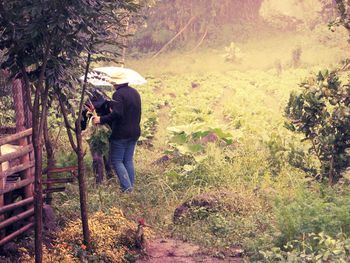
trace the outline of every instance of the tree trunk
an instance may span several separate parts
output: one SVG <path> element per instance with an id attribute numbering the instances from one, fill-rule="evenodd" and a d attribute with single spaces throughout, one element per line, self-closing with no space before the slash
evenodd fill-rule
<path id="1" fill-rule="evenodd" d="M 85 169 L 83 159 L 84 158 L 82 140 L 82 133 L 81 124 L 82 112 L 87 81 L 87 77 L 90 65 L 91 57 L 90 52 L 88 55 L 86 67 L 85 72 L 84 82 L 81 95 L 78 117 L 75 124 L 76 128 L 75 129 L 76 134 L 77 146 L 76 152 L 78 157 L 78 177 L 79 185 L 80 201 L 81 213 L 83 232 L 84 239 L 84 243 L 87 247 L 87 251 L 91 252 L 90 235 L 88 223 L 88 214 L 86 202 L 86 190 L 84 177 L 85 175 Z"/>
<path id="2" fill-rule="evenodd" d="M 86 202 L 86 190 L 84 177 L 85 173 L 85 169 L 83 159 L 84 157 L 82 141 L 82 134 L 81 125 L 82 111 L 87 80 L 87 76 L 90 64 L 91 55 L 89 53 L 86 66 L 84 83 L 82 90 L 80 103 L 79 108 L 78 117 L 75 123 L 75 129 L 70 125 L 68 117 L 68 113 L 63 100 L 63 96 L 61 96 L 59 90 L 56 91 L 59 97 L 59 101 L 65 124 L 70 143 L 73 149 L 76 153 L 78 158 L 78 174 L 79 188 L 80 200 L 81 216 L 83 232 L 84 243 L 87 247 L 87 251 L 91 252 L 90 235 L 88 223 L 88 214 Z M 72 133 L 72 129 L 75 133 L 76 141 L 76 146 Z"/>
<path id="3" fill-rule="evenodd" d="M 35 216 L 34 214 L 35 226 L 35 263 L 42 263 L 43 254 L 42 245 L 42 230 L 43 222 L 42 218 L 43 212 L 43 200 L 42 177 L 42 136 L 44 124 L 44 117 L 47 113 L 48 86 L 46 86 L 44 91 L 44 85 L 45 73 L 48 60 L 50 56 L 50 50 L 52 39 L 55 34 L 53 32 L 50 37 L 45 48 L 45 51 L 37 86 L 35 93 L 34 103 L 32 111 L 32 116 L 33 134 L 32 136 L 35 160 L 35 168 L 34 191 L 34 208 Z M 30 89 L 30 86 L 25 88 Z M 27 72 L 21 72 L 24 74 Z M 40 105 L 41 107 L 41 113 L 40 110 Z"/>
<path id="4" fill-rule="evenodd" d="M 85 176 L 84 157 L 83 153 L 82 138 L 80 123 L 79 123 L 76 128 L 77 150 L 79 151 L 77 152 L 78 158 L 78 177 L 79 185 L 80 203 L 81 213 L 84 242 L 87 248 L 87 251 L 91 251 L 90 236 L 89 228 L 88 223 L 88 212 L 86 202 L 86 197 Z"/>
<path id="5" fill-rule="evenodd" d="M 47 165 L 44 172 L 42 173 L 46 174 L 48 170 L 52 169 L 55 163 L 54 157 L 54 153 L 53 149 L 52 144 L 48 130 L 47 117 L 46 113 L 43 117 L 43 134 L 45 145 L 47 161 Z M 46 98 L 42 98 L 43 101 Z"/>
<path id="6" fill-rule="evenodd" d="M 42 196 L 43 192 L 42 187 L 42 149 L 40 132 L 39 127 L 40 127 L 39 114 L 39 102 L 35 102 L 33 108 L 33 144 L 35 160 L 35 170 L 34 193 L 34 209 L 35 213 L 34 217 L 35 221 L 35 263 L 42 263 L 42 209 L 43 201 Z"/>

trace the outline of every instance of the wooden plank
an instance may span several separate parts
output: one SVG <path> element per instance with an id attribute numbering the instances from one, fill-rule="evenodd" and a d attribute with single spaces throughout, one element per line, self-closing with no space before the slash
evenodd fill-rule
<path id="1" fill-rule="evenodd" d="M 33 147 L 32 143 L 21 148 L 20 149 L 10 153 L 6 154 L 0 156 L 0 163 L 1 163 L 12 160 L 19 157 L 24 155 L 32 151 L 33 151 Z"/>
<path id="2" fill-rule="evenodd" d="M 14 238 L 25 232 L 34 226 L 34 222 L 32 222 L 28 224 L 17 230 L 4 238 L 0 240 L 0 246 L 2 246 Z"/>
<path id="3" fill-rule="evenodd" d="M 2 214 L 11 211 L 15 209 L 32 203 L 34 199 L 34 197 L 30 197 L 16 202 L 8 205 L 6 205 L 0 208 L 0 214 Z"/>
<path id="4" fill-rule="evenodd" d="M 0 172 L 0 178 L 4 178 L 10 175 L 12 175 L 18 172 L 25 170 L 34 166 L 35 162 L 36 161 L 30 161 L 30 162 L 18 165 L 12 168 L 6 170 L 2 172 Z"/>
<path id="5" fill-rule="evenodd" d="M 74 178 L 61 178 L 57 179 L 53 179 L 43 180 L 42 183 L 45 184 L 63 183 L 74 182 Z"/>
<path id="6" fill-rule="evenodd" d="M 3 229 L 9 226 L 14 223 L 31 216 L 34 214 L 34 208 L 32 208 L 28 210 L 19 214 L 9 218 L 5 220 L 0 223 L 0 229 Z"/>
<path id="7" fill-rule="evenodd" d="M 61 192 L 65 191 L 65 187 L 60 187 L 58 188 L 54 188 L 46 189 L 45 188 L 43 192 L 46 193 Z"/>
<path id="8" fill-rule="evenodd" d="M 69 167 L 57 168 L 51 169 L 47 172 L 50 173 L 56 173 L 69 171 L 72 172 L 78 170 L 78 166 L 72 166 L 74 167 Z"/>
<path id="9" fill-rule="evenodd" d="M 5 189 L 0 189 L 0 195 L 3 194 L 13 191 L 17 189 L 22 188 L 33 183 L 34 181 L 34 177 L 26 179 L 20 181 L 7 186 Z"/>
<path id="10" fill-rule="evenodd" d="M 21 132 L 11 135 L 7 136 L 3 138 L 0 138 L 0 145 L 2 145 L 11 142 L 15 141 L 26 136 L 28 136 L 32 134 L 32 127 Z"/>
<path id="11" fill-rule="evenodd" d="M 20 176 L 22 180 L 31 178 L 32 177 L 33 177 L 35 172 L 34 165 L 33 165 L 31 169 L 27 169 L 22 171 L 20 174 Z M 32 150 L 29 154 L 25 154 L 23 155 L 19 158 L 20 162 L 20 164 L 25 164 L 35 159 L 34 156 L 31 159 L 31 155 L 33 155 L 33 151 Z M 28 145 L 32 145 L 31 140 L 31 136 L 27 137 L 24 137 L 18 140 L 20 146 L 23 147 L 27 146 Z M 24 188 L 24 199 L 33 196 L 33 185 L 31 184 Z M 24 129 L 24 126 L 19 128 L 22 129 L 20 130 Z M 18 123 L 16 126 L 18 127 Z M 24 116 L 23 117 L 25 120 Z"/>

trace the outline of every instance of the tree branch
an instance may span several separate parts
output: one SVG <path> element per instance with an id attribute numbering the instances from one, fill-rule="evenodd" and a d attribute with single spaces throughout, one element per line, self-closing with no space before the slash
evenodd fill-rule
<path id="1" fill-rule="evenodd" d="M 152 60 L 153 59 L 159 55 L 159 53 L 160 53 L 172 42 L 187 28 L 194 19 L 197 16 L 192 16 L 184 27 L 170 40 L 154 55 L 152 56 Z"/>

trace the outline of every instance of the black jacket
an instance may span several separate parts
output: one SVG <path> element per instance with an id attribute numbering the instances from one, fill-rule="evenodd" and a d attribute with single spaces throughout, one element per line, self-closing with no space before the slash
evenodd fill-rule
<path id="1" fill-rule="evenodd" d="M 110 123 L 112 128 L 112 133 L 109 140 L 128 139 L 138 139 L 141 132 L 140 128 L 141 112 L 141 99 L 139 94 L 137 90 L 125 84 L 125 85 L 118 87 L 113 95 L 113 99 L 110 103 L 112 110 L 108 115 L 101 116 L 101 124 Z"/>

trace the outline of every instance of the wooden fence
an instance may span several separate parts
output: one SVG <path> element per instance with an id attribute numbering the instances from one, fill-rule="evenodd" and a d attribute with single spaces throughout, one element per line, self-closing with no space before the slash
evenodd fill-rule
<path id="1" fill-rule="evenodd" d="M 32 129 L 27 129 L 20 132 L 0 138 L 0 246 L 1 246 L 31 228 L 35 224 L 31 220 L 23 221 L 34 215 L 33 200 L 34 164 L 33 149 L 31 142 Z M 20 146 L 14 151 L 5 154 L 1 154 L 1 148 L 6 145 L 15 145 Z M 18 210 L 21 209 L 21 212 L 14 212 L 14 210 Z M 12 162 L 16 162 L 15 165 L 10 165 Z M 16 222 L 18 226 L 13 226 Z"/>
<path id="2" fill-rule="evenodd" d="M 32 128 L 0 138 L 0 246 L 29 230 L 34 224 L 32 217 L 34 214 L 33 200 L 34 166 L 35 163 L 33 151 L 33 146 L 31 142 Z M 44 199 L 47 204 L 51 204 L 52 198 L 52 193 L 57 192 L 65 191 L 65 186 L 61 185 L 69 182 L 73 182 L 75 177 L 77 177 L 77 166 L 50 169 L 42 182 L 45 187 L 44 192 L 45 196 Z M 9 146 L 13 151 L 2 154 L 1 149 Z M 55 178 L 54 175 L 63 173 L 71 175 L 64 178 L 61 176 Z"/>

